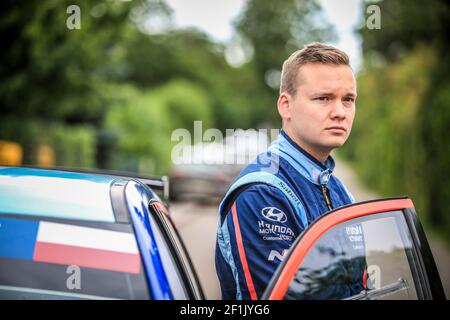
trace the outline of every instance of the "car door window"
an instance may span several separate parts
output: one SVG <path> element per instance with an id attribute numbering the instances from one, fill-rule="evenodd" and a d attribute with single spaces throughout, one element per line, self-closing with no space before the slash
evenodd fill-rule
<path id="1" fill-rule="evenodd" d="M 144 270 L 131 225 L 110 223 L 55 219 L 49 220 L 43 217 L 25 217 L 0 214 L 0 299 L 58 299 L 149 299 L 149 293 L 145 278 Z"/>
<path id="2" fill-rule="evenodd" d="M 418 299 L 410 264 L 415 264 L 412 243 L 406 224 L 401 212 L 380 214 L 375 217 L 364 217 L 340 224 L 327 232 L 319 239 L 306 256 L 289 287 L 285 299 L 335 299 L 350 298 L 364 292 L 379 291 L 393 286 L 393 290 L 372 298 L 385 299 Z"/>

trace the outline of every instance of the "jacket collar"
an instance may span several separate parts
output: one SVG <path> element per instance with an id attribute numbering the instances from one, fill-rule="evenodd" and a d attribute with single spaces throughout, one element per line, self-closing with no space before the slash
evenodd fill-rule
<path id="1" fill-rule="evenodd" d="M 282 129 L 277 139 L 273 141 L 268 151 L 276 153 L 286 160 L 302 175 L 315 184 L 327 184 L 335 166 L 335 162 L 332 156 L 330 154 L 324 164 L 322 163 L 315 158 L 297 144 L 286 134 Z"/>

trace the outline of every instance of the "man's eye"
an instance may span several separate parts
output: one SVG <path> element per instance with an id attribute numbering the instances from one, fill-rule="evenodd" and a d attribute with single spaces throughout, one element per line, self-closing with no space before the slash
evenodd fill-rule
<path id="1" fill-rule="evenodd" d="M 356 100 L 353 98 L 349 97 L 345 99 L 345 101 L 350 102 L 354 103 L 353 102 Z"/>
<path id="2" fill-rule="evenodd" d="M 316 98 L 314 99 L 316 100 L 323 101 L 327 101 L 330 99 L 327 97 L 318 97 Z"/>

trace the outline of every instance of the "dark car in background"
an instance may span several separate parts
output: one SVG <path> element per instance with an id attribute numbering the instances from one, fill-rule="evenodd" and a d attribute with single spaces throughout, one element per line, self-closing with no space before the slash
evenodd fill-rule
<path id="1" fill-rule="evenodd" d="M 246 131 L 238 131 L 233 135 L 227 136 L 223 142 L 207 143 L 202 143 L 191 146 L 185 146 L 181 153 L 186 156 L 173 164 L 170 171 L 170 199 L 175 201 L 180 200 L 193 200 L 198 202 L 211 203 L 218 203 L 226 193 L 230 185 L 245 166 L 254 160 L 258 154 L 264 152 L 270 143 L 267 135 L 248 130 Z"/>
<path id="2" fill-rule="evenodd" d="M 230 185 L 243 167 L 234 165 L 223 165 L 198 163 L 200 164 L 184 164 L 173 166 L 170 175 L 170 199 L 173 201 L 188 201 L 190 200 L 201 203 L 218 203 L 226 193 Z"/>

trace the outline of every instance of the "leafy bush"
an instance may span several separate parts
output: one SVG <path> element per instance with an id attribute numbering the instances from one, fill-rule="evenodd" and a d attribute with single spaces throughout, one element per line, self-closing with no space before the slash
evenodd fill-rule
<path id="1" fill-rule="evenodd" d="M 149 174 L 158 174 L 167 173 L 170 166 L 171 149 L 174 144 L 171 140 L 171 132 L 178 128 L 185 128 L 192 132 L 194 120 L 202 120 L 204 130 L 212 123 L 211 104 L 205 91 L 199 87 L 185 80 L 174 80 L 165 85 L 146 92 L 137 89 L 131 86 L 116 86 L 112 88 L 114 98 L 111 106 L 106 116 L 105 127 L 116 134 L 118 138 L 119 149 L 114 165 L 116 169 L 137 171 Z"/>
<path id="2" fill-rule="evenodd" d="M 383 196 L 409 195 L 413 199 L 418 212 L 426 223 L 431 223 L 440 229 L 450 230 L 450 219 L 448 218 L 446 201 L 450 196 L 450 179 L 448 166 L 450 150 L 446 137 L 450 128 L 450 99 L 448 81 L 436 82 L 436 72 L 442 68 L 442 62 L 438 62 L 437 54 L 431 47 L 419 46 L 396 62 L 378 66 L 367 64 L 364 70 L 359 76 L 357 109 L 355 121 L 351 136 L 345 147 L 340 152 L 350 160 L 365 183 Z"/>

